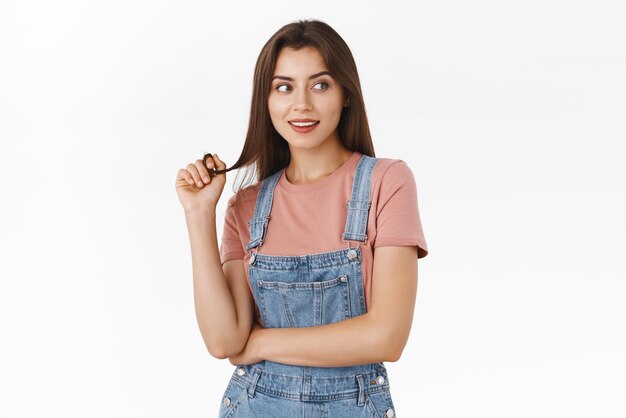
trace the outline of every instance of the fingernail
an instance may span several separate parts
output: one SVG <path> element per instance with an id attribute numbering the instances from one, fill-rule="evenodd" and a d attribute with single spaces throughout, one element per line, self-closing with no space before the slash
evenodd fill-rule
<path id="1" fill-rule="evenodd" d="M 207 182 L 209 181 L 209 177 L 208 176 L 204 176 L 203 179 L 206 183 Z"/>

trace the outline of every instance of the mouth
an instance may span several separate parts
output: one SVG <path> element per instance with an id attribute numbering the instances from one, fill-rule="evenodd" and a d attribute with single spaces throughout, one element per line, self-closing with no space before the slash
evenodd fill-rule
<path id="1" fill-rule="evenodd" d="M 311 132 L 319 125 L 320 121 L 310 120 L 293 120 L 288 122 L 289 124 L 295 132 L 302 134 Z"/>
<path id="2" fill-rule="evenodd" d="M 304 128 L 313 126 L 317 125 L 321 121 L 307 120 L 295 120 L 287 122 L 292 126 Z"/>

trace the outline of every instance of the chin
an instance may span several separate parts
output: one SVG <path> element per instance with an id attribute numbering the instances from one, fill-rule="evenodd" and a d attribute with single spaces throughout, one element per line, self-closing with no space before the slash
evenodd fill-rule
<path id="1" fill-rule="evenodd" d="M 312 149 L 316 148 L 321 145 L 321 143 L 304 141 L 302 140 L 297 140 L 295 141 L 291 140 L 293 141 L 287 141 L 289 145 L 290 148 L 295 149 Z"/>

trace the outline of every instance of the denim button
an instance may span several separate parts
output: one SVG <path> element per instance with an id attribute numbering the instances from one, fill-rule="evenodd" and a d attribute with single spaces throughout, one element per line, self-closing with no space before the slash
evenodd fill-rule
<path id="1" fill-rule="evenodd" d="M 385 380 L 383 376 L 378 376 L 376 379 L 377 384 L 384 384 Z"/>
<path id="2" fill-rule="evenodd" d="M 390 418 L 394 417 L 394 410 L 391 408 L 390 408 L 386 411 L 385 416 L 385 417 Z"/>
<path id="3" fill-rule="evenodd" d="M 227 397 L 225 397 L 223 401 L 224 406 L 228 407 L 229 405 L 230 407 L 231 401 L 228 397 Z"/>
<path id="4" fill-rule="evenodd" d="M 354 250 L 352 249 L 348 251 L 348 258 L 351 260 L 353 260 L 357 258 L 357 252 Z"/>
<path id="5" fill-rule="evenodd" d="M 347 276 L 343 275 L 345 276 L 342 276 L 340 280 L 343 282 L 347 282 L 348 279 Z"/>
<path id="6" fill-rule="evenodd" d="M 240 376 L 242 376 L 246 374 L 245 370 L 243 368 L 239 367 L 238 369 L 237 367 L 236 373 Z"/>
<path id="7" fill-rule="evenodd" d="M 253 264 L 256 258 L 255 254 L 253 253 L 250 258 L 249 260 L 249 264 Z"/>

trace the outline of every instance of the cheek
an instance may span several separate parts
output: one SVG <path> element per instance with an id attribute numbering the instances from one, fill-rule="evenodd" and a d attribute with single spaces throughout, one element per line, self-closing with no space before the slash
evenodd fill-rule
<path id="1" fill-rule="evenodd" d="M 280 100 L 269 98 L 268 101 L 268 110 L 272 119 L 279 119 L 283 117 L 288 109 L 288 105 Z"/>
<path id="2" fill-rule="evenodd" d="M 343 100 L 341 95 L 337 94 L 329 94 L 327 95 L 320 96 L 319 108 L 324 109 L 326 114 L 330 114 L 341 113 L 343 105 Z"/>
<path id="3" fill-rule="evenodd" d="M 284 124 L 288 108 L 283 101 L 279 100 L 272 100 L 270 97 L 268 100 L 268 110 L 270 119 L 272 124 L 276 130 L 282 134 L 284 134 L 285 127 Z"/>

